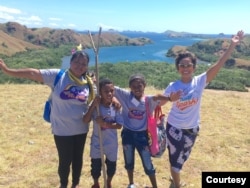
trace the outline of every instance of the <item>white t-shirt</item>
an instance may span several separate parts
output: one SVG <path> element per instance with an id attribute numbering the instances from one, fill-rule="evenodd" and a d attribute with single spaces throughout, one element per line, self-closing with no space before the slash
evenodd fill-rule
<path id="1" fill-rule="evenodd" d="M 190 129 L 199 126 L 200 120 L 200 111 L 201 99 L 203 91 L 207 84 L 206 83 L 206 77 L 207 79 L 206 72 L 196 76 L 194 76 L 191 82 L 187 83 L 184 83 L 180 80 L 173 82 L 171 82 L 165 90 L 163 95 L 169 96 L 171 92 L 176 92 L 180 90 L 184 93 L 183 94 L 180 99 L 172 103 L 172 106 L 167 119 L 168 123 L 177 128 L 182 129 Z"/>

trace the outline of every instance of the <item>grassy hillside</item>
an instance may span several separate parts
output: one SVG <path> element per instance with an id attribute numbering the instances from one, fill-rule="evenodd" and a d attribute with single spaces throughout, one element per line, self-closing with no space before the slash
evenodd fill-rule
<path id="1" fill-rule="evenodd" d="M 199 41 L 200 42 L 195 43 L 191 46 L 177 46 L 179 45 L 174 46 L 170 49 L 168 51 L 166 55 L 174 57 L 179 53 L 186 50 L 192 52 L 196 55 L 199 60 L 212 63 L 212 62 L 216 62 L 219 58 L 226 50 L 230 44 L 230 39 L 221 37 L 221 38 L 212 39 Z M 237 46 L 232 55 L 231 60 L 230 58 L 226 64 L 226 66 L 231 67 L 229 66 L 234 66 L 238 68 L 243 68 L 249 70 L 250 70 L 250 36 L 248 35 L 246 36 L 245 36 L 242 42 Z"/>
<path id="2" fill-rule="evenodd" d="M 58 187 L 57 164 L 57 154 L 50 128 L 50 124 L 46 123 L 42 118 L 43 105 L 50 91 L 48 87 L 43 85 L 25 85 L 3 84 L 0 87 L 1 92 L 0 103 L 0 170 L 0 187 L 11 188 L 31 188 L 35 187 L 44 188 Z M 202 101 L 201 112 L 201 130 L 194 148 L 188 161 L 185 165 L 182 174 L 183 179 L 187 184 L 186 188 L 201 188 L 201 172 L 206 171 L 250 171 L 250 129 L 249 125 L 250 119 L 250 93 L 244 92 L 205 90 Z M 169 176 L 169 168 L 167 152 L 160 159 L 153 159 L 157 172 L 157 177 L 159 188 L 169 188 L 170 184 L 168 180 Z M 91 125 L 84 154 L 84 162 L 81 180 L 81 188 L 89 188 L 92 184 L 92 180 L 90 174 L 90 166 L 89 149 L 91 130 Z M 122 188 L 126 187 L 128 182 L 126 172 L 124 168 L 120 136 L 119 139 L 119 152 L 117 172 L 112 185 L 117 188 Z M 138 155 L 136 153 L 135 180 L 135 184 L 140 188 L 150 185 L 148 178 L 144 174 Z M 157 90 L 149 86 L 145 92 L 149 94 L 162 93 L 162 90 Z M 170 104 L 166 104 L 163 109 L 165 113 L 168 113 Z"/>
<path id="3" fill-rule="evenodd" d="M 92 47 L 90 38 L 88 33 L 79 33 L 69 29 L 62 29 L 40 28 L 28 28 L 25 26 L 15 22 L 9 22 L 4 24 L 0 24 L 0 54 L 10 56 L 19 52 L 24 52 L 31 49 L 35 50 L 43 48 L 57 48 L 61 45 L 68 45 L 70 44 L 74 47 L 80 43 L 81 43 L 84 48 L 90 48 Z M 142 45 L 153 42 L 149 39 L 145 38 L 130 38 L 114 32 L 102 32 L 101 37 L 100 46 L 110 46 L 133 45 Z M 95 43 L 97 43 L 97 34 L 92 34 L 92 37 Z"/>
<path id="4" fill-rule="evenodd" d="M 25 51 L 33 49 L 33 50 L 38 49 L 43 49 L 43 47 L 34 45 L 35 44 L 29 43 L 24 41 L 13 37 L 7 34 L 0 30 L 0 40 L 1 48 L 0 46 L 1 51 L 1 55 L 2 54 L 9 56 L 13 55 L 21 51 Z"/>

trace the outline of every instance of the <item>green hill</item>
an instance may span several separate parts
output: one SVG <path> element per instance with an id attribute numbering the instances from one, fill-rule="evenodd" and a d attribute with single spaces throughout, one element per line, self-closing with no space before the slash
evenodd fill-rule
<path id="1" fill-rule="evenodd" d="M 166 56 L 171 57 L 175 57 L 178 53 L 182 51 L 187 51 L 185 50 L 192 52 L 196 55 L 199 60 L 207 62 L 212 63 L 216 62 L 219 58 L 225 51 L 228 47 L 230 43 L 230 39 L 224 38 L 219 38 L 215 39 L 211 39 L 205 40 L 195 43 L 191 46 L 185 47 L 187 46 L 174 46 L 170 49 L 168 51 L 166 55 Z M 226 62 L 226 66 L 229 67 L 235 67 L 250 70 L 250 36 L 245 36 L 242 42 L 236 48 L 233 53 L 231 58 Z"/>
<path id="2" fill-rule="evenodd" d="M 20 52 L 46 48 L 57 48 L 62 45 L 71 45 L 72 48 L 81 43 L 84 48 L 91 48 L 91 41 L 88 33 L 81 33 L 68 29 L 62 29 L 40 28 L 28 28 L 25 26 L 15 22 L 9 22 L 4 24 L 0 24 L 0 54 L 10 56 Z M 153 42 L 150 39 L 144 38 L 131 38 L 122 35 L 116 32 L 102 32 L 101 37 L 100 46 L 109 46 L 132 45 L 142 45 Z M 92 39 L 96 42 L 97 38 L 97 34 L 92 34 Z"/>

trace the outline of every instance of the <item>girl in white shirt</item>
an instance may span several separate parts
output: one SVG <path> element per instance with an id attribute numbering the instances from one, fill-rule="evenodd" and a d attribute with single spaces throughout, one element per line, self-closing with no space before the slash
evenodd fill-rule
<path id="1" fill-rule="evenodd" d="M 180 80 L 170 83 L 164 91 L 164 95 L 169 96 L 172 102 L 172 107 L 168 115 L 167 124 L 167 137 L 169 154 L 171 178 L 175 186 L 175 188 L 179 188 L 183 185 L 180 181 L 180 172 L 182 168 L 184 163 L 189 157 L 192 148 L 195 142 L 199 130 L 200 116 L 200 110 L 201 100 L 202 94 L 206 86 L 216 75 L 229 57 L 233 51 L 236 45 L 242 40 L 244 35 L 243 31 L 239 31 L 236 35 L 232 37 L 230 46 L 225 52 L 221 58 L 205 72 L 197 76 L 192 77 L 196 67 L 196 57 L 192 54 L 188 52 L 182 53 L 177 56 L 175 63 L 176 67 L 178 71 L 181 76 Z M 172 93 L 178 93 L 180 94 L 178 99 L 172 97 Z"/>

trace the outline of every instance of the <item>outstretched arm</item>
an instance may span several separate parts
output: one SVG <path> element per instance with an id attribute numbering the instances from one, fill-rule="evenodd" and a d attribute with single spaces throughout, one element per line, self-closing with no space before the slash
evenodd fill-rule
<path id="1" fill-rule="evenodd" d="M 231 40 L 231 42 L 229 47 L 226 51 L 218 61 L 217 63 L 216 63 L 208 69 L 207 74 L 207 78 L 206 83 L 208 83 L 213 80 L 215 76 L 216 76 L 220 69 L 224 64 L 230 56 L 234 49 L 237 44 L 242 40 L 244 36 L 244 32 L 241 30 L 242 31 L 238 31 L 237 35 L 233 36 Z"/>
<path id="2" fill-rule="evenodd" d="M 169 101 L 169 102 L 173 102 L 179 99 L 180 99 L 182 92 L 180 91 L 176 91 L 178 92 L 172 92 L 169 96 L 161 95 L 163 94 L 158 94 L 154 96 L 153 95 L 153 100 L 160 100 L 160 106 L 164 105 L 165 104 Z"/>
<path id="3" fill-rule="evenodd" d="M 19 78 L 24 78 L 39 82 L 43 82 L 43 79 L 41 74 L 39 70 L 37 69 L 30 68 L 22 69 L 12 69 L 7 66 L 1 58 L 0 60 L 0 69 L 6 74 L 10 76 L 16 77 Z"/>

